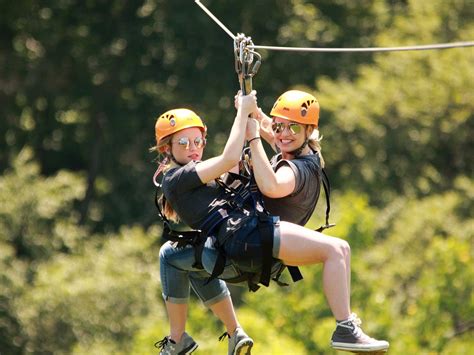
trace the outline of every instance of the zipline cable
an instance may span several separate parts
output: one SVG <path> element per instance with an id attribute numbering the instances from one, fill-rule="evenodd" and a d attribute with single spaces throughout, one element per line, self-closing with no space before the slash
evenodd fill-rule
<path id="1" fill-rule="evenodd" d="M 464 47 L 470 47 L 474 46 L 474 41 L 466 41 L 460 42 L 435 44 L 393 47 L 378 47 L 356 48 L 330 48 L 298 47 L 271 46 L 255 45 L 251 44 L 246 47 L 250 49 L 262 49 L 280 51 L 318 52 L 382 52 L 405 51 L 425 50 L 446 49 Z M 201 0 L 195 0 L 195 3 L 229 35 L 235 42 L 236 36 L 199 1 Z"/>
<path id="2" fill-rule="evenodd" d="M 437 44 L 423 45 L 406 46 L 398 47 L 378 47 L 356 48 L 325 48 L 291 47 L 273 46 L 269 46 L 257 45 L 249 46 L 249 48 L 254 49 L 263 49 L 279 51 L 289 51 L 312 52 L 382 52 L 405 51 L 426 50 L 441 49 L 445 49 L 463 47 L 470 47 L 474 46 L 474 41 L 468 41 L 466 42 L 458 42 Z"/>
<path id="3" fill-rule="evenodd" d="M 236 36 L 220 21 L 198 0 L 195 0 L 195 3 L 199 6 L 200 6 L 202 10 L 218 24 L 234 41 L 236 38 Z"/>

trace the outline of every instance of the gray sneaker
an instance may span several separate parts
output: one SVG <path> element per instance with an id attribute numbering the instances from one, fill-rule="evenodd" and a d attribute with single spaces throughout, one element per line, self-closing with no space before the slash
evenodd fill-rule
<path id="1" fill-rule="evenodd" d="M 160 355 L 187 355 L 192 353 L 198 346 L 191 336 L 184 332 L 179 343 L 177 343 L 168 336 L 164 337 L 161 341 L 155 343 L 155 347 L 160 349 Z"/>
<path id="2" fill-rule="evenodd" d="M 338 350 L 342 350 L 356 352 L 386 351 L 389 347 L 389 343 L 384 340 L 377 340 L 370 337 L 364 333 L 360 327 L 361 321 L 354 312 L 347 320 L 336 322 L 337 326 L 332 336 L 331 343 L 331 347 Z"/>
<path id="3" fill-rule="evenodd" d="M 229 339 L 228 348 L 228 355 L 251 355 L 251 349 L 253 345 L 253 340 L 246 334 L 242 328 L 238 327 L 235 331 L 233 335 L 231 336 L 226 332 L 219 337 L 220 342 L 226 335 Z"/>

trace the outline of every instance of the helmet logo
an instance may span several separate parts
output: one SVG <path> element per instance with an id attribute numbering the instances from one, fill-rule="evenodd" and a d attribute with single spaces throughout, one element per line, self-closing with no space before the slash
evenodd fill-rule
<path id="1" fill-rule="evenodd" d="M 302 107 L 301 110 L 301 116 L 304 117 L 305 117 L 307 113 L 307 109 L 304 107 Z"/>

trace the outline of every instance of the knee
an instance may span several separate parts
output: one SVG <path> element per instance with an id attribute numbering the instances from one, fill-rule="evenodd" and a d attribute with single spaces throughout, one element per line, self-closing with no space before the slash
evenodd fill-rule
<path id="1" fill-rule="evenodd" d="M 341 259 L 345 259 L 350 256 L 351 250 L 350 251 L 350 246 L 348 242 L 342 239 L 336 239 L 334 243 L 332 244 L 333 248 L 332 249 L 333 253 L 336 257 Z"/>
<path id="2" fill-rule="evenodd" d="M 342 240 L 341 238 L 340 243 L 340 247 L 342 252 L 344 256 L 345 257 L 349 257 L 351 254 L 351 248 L 349 244 L 346 240 Z"/>

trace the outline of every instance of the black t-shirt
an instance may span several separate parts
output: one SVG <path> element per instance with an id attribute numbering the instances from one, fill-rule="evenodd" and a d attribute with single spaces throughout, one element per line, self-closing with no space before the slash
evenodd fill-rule
<path id="1" fill-rule="evenodd" d="M 164 196 L 179 216 L 182 222 L 194 229 L 200 229 L 207 218 L 212 212 L 222 207 L 231 197 L 225 189 L 214 181 L 203 184 L 196 171 L 196 162 L 192 161 L 186 165 L 170 169 L 165 173 L 162 184 Z M 321 177 L 321 168 L 318 154 L 302 156 L 291 160 L 282 160 L 279 154 L 272 159 L 272 165 L 275 171 L 281 166 L 286 165 L 292 169 L 296 178 L 295 189 L 293 193 L 282 198 L 269 198 L 264 196 L 265 208 L 274 216 L 280 216 L 281 220 L 301 225 L 305 225 L 312 215 L 320 193 Z"/>
<path id="2" fill-rule="evenodd" d="M 220 208 L 230 197 L 228 193 L 219 185 L 215 181 L 211 181 L 206 184 L 202 183 L 196 171 L 196 162 L 192 161 L 183 166 L 170 169 L 164 175 L 162 186 L 163 192 L 165 197 L 179 216 L 181 221 L 194 229 L 200 229 L 203 223 L 210 214 L 215 210 Z"/>
<path id="3" fill-rule="evenodd" d="M 295 186 L 293 193 L 282 198 L 271 198 L 264 196 L 264 200 L 265 206 L 271 215 L 280 216 L 280 220 L 290 222 L 304 226 L 311 217 L 313 213 L 320 194 L 321 178 L 321 169 L 320 160 L 318 154 L 304 155 L 291 160 L 281 160 L 281 153 L 272 158 L 271 163 L 275 171 L 283 165 L 289 166 L 293 171 L 296 177 Z"/>

